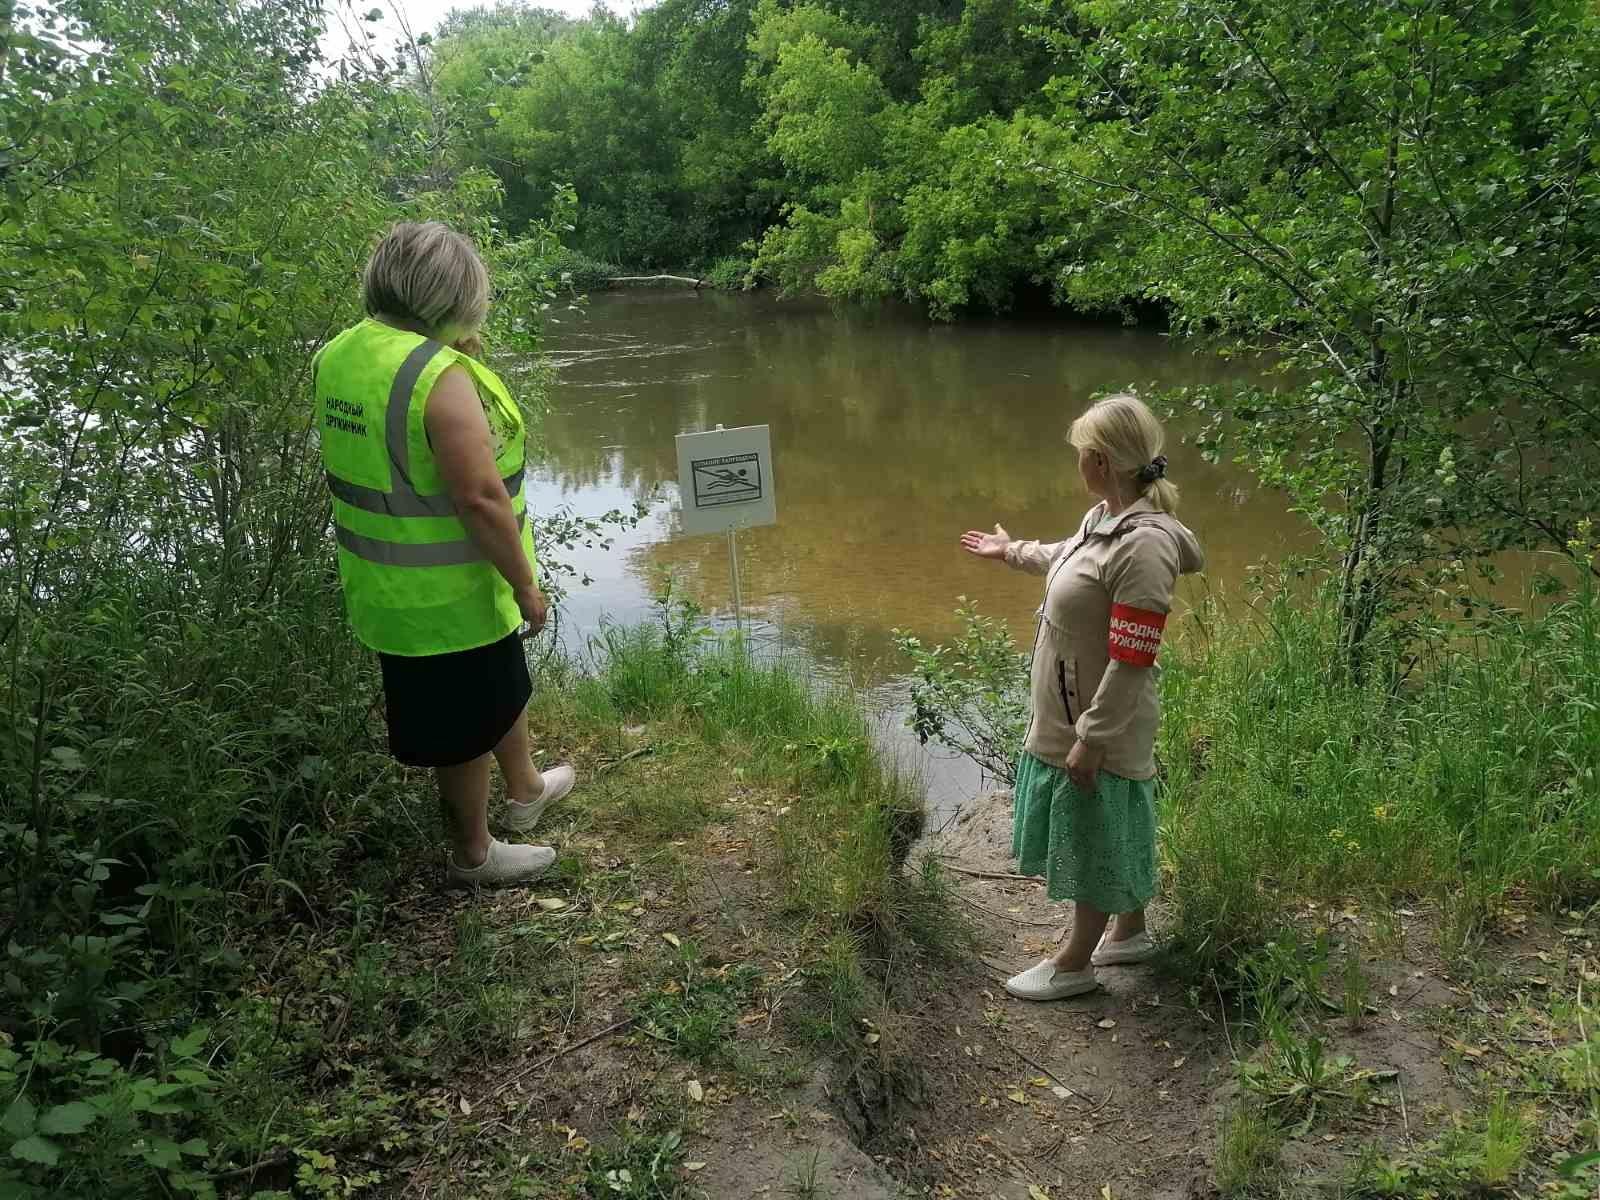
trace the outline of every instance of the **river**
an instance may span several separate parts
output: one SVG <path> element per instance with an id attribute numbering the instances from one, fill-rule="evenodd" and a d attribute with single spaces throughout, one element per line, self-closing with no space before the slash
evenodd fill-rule
<path id="1" fill-rule="evenodd" d="M 546 342 L 555 373 L 545 428 L 546 456 L 528 486 L 534 514 L 566 506 L 585 516 L 647 500 L 649 516 L 610 547 L 567 555 L 592 583 L 574 588 L 562 607 L 561 638 L 580 652 L 600 622 L 648 620 L 657 579 L 671 571 L 681 591 L 723 619 L 732 607 L 726 537 L 678 533 L 675 434 L 745 424 L 770 424 L 779 522 L 740 534 L 742 596 L 759 646 L 800 657 L 825 680 L 847 680 L 871 694 L 885 744 L 922 772 L 934 807 L 945 810 L 981 785 L 976 767 L 917 743 L 903 727 L 906 665 L 894 648 L 891 630 L 906 629 L 931 643 L 957 631 L 953 613 L 961 595 L 1006 621 L 1025 648 L 1041 581 L 965 555 L 956 544 L 961 531 L 1001 523 L 1016 537 L 1066 537 L 1088 506 L 1064 432 L 1097 391 L 1224 382 L 1244 370 L 1150 331 L 1056 319 L 967 321 L 945 327 L 900 310 L 848 316 L 811 301 L 684 291 L 598 294 L 577 310 L 553 309 Z M 1181 518 L 1200 535 L 1209 557 L 1207 576 L 1184 582 L 1180 604 L 1202 588 L 1227 588 L 1256 560 L 1276 560 L 1306 539 L 1306 527 L 1238 467 L 1205 464 L 1177 426 L 1169 427 L 1169 476 L 1182 488 Z"/>

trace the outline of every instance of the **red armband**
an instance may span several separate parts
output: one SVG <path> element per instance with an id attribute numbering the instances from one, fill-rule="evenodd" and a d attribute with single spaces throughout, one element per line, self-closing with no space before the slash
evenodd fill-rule
<path id="1" fill-rule="evenodd" d="M 1154 666 L 1167 618 L 1166 614 L 1118 604 L 1111 608 L 1108 646 L 1110 659 L 1142 667 Z"/>

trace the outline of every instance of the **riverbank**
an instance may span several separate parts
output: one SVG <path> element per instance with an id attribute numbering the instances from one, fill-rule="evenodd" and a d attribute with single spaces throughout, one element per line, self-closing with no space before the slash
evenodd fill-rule
<path id="1" fill-rule="evenodd" d="M 1000 983 L 1057 945 L 1069 913 L 1013 871 L 1006 795 L 979 797 L 946 829 L 923 830 L 920 787 L 884 764 L 853 695 L 821 692 L 791 663 L 756 665 L 682 609 L 606 634 L 593 674 L 546 663 L 531 721 L 542 761 L 574 760 L 583 788 L 545 818 L 559 864 L 536 889 L 471 896 L 443 891 L 429 783 L 383 759 L 377 709 L 356 703 L 341 759 L 281 758 L 311 806 L 275 801 L 283 829 L 257 862 L 205 886 L 194 865 L 244 848 L 224 837 L 180 837 L 124 908 L 144 801 L 106 809 L 102 910 L 123 942 L 38 943 L 12 952 L 14 973 L 56 972 L 34 1026 L 0 1050 L 8 1157 L 0 1175 L 17 1196 L 440 1196 L 668 1200 L 746 1196 L 979 1197 L 1591 1196 L 1593 1179 L 1557 1173 L 1596 1144 L 1600 917 L 1576 870 L 1594 833 L 1583 727 L 1541 717 L 1533 695 L 1582 722 L 1597 613 L 1592 597 L 1496 639 L 1474 678 L 1504 696 L 1506 732 L 1467 737 L 1483 706 L 1430 710 L 1425 685 L 1340 741 L 1329 731 L 1357 711 L 1285 689 L 1301 654 L 1317 654 L 1316 611 L 1261 610 L 1272 642 L 1252 641 L 1213 611 L 1206 640 L 1186 633 L 1167 677 L 1162 897 L 1152 915 L 1167 957 L 1147 967 L 1105 970 L 1102 993 L 1045 1007 L 1010 1000 Z M 1465 794 L 1458 774 L 1413 813 L 1406 792 L 1362 781 L 1349 762 L 1369 755 L 1397 778 L 1420 763 L 1448 768 L 1416 729 L 1383 743 L 1380 731 L 1453 714 L 1460 770 L 1543 727 L 1520 771 L 1495 781 L 1497 873 L 1429 814 Z M 190 790 L 213 795 L 247 772 L 238 807 L 210 819 L 244 837 L 278 768 L 233 740 L 225 687 L 211 719 L 220 754 Z M 136 707 L 154 750 L 204 724 L 196 691 L 166 713 Z M 1565 806 L 1530 821 L 1529 782 L 1559 768 L 1581 775 Z M 111 798 L 132 793 L 113 760 L 52 752 L 53 768 L 93 774 Z M 1396 859 L 1363 827 L 1367 856 L 1350 848 L 1356 807 L 1401 821 Z M 273 663 L 286 676 L 332 658 L 333 647 L 279 645 Z M 1297 835 L 1338 819 L 1339 852 L 1319 859 Z M 248 670 L 263 647 L 240 641 L 232 656 Z M 287 705 L 262 744 L 285 744 Z M 1317 757 L 1347 765 L 1339 788 Z M 367 695 L 359 668 L 341 686 Z M 159 669 L 160 638 L 141 652 Z"/>
<path id="2" fill-rule="evenodd" d="M 574 760 L 584 787 L 539 831 L 562 855 L 538 889 L 473 897 L 444 892 L 428 777 L 386 764 L 365 656 L 342 684 L 364 698 L 346 710 L 345 755 L 280 757 L 302 794 L 271 796 L 278 767 L 228 739 L 225 722 L 262 726 L 231 703 L 266 660 L 242 637 L 232 650 L 237 686 L 190 693 L 167 710 L 135 708 L 152 751 L 208 727 L 221 744 L 191 763 L 190 796 L 210 796 L 211 836 L 172 834 L 161 857 L 138 861 L 139 808 L 160 812 L 155 779 L 120 772 L 114 756 L 54 750 L 48 758 L 113 797 L 99 828 L 128 860 L 99 856 L 104 894 L 86 893 L 117 937 L 13 944 L 11 989 L 36 997 L 35 1039 L 19 1028 L 0 1044 L 0 1087 L 7 1093 L 0 1178 L 13 1196 L 296 1195 L 685 1196 L 701 1161 L 706 1194 L 747 1194 L 751 1158 L 709 1149 L 731 1124 L 763 1128 L 775 1104 L 817 1111 L 855 1090 L 868 1120 L 900 1093 L 877 1068 L 879 1039 L 896 1038 L 902 989 L 966 945 L 938 872 L 900 869 L 921 830 L 921 792 L 874 755 L 866 722 L 847 696 L 816 696 L 791 668 L 754 666 L 682 611 L 656 625 L 609 632 L 604 670 L 586 677 L 547 664 L 532 720 L 543 761 Z M 142 652 L 151 673 L 203 668 L 203 652 L 155 642 Z M 330 649 L 279 644 L 274 670 L 346 661 Z M 57 822 L 58 843 L 90 846 L 86 807 L 74 804 Z M 880 1172 L 856 1152 L 839 1124 L 840 1169 Z M 283 822 L 260 850 L 245 844 L 255 817 Z M 261 736 L 282 746 L 296 711 L 284 706 Z M 775 1178 L 791 1166 L 772 1141 L 766 1166 Z M 331 698 L 306 677 L 312 708 Z M 227 859 L 265 855 L 237 872 Z M 223 790 L 245 785 L 226 813 Z M 123 677 L 135 694 L 150 681 Z"/>
<path id="3" fill-rule="evenodd" d="M 597 258 L 573 248 L 562 247 L 539 267 L 541 272 L 559 281 L 563 287 L 577 295 L 619 288 L 687 288 L 693 290 L 707 289 L 732 292 L 753 290 L 766 285 L 767 281 L 758 276 L 750 259 L 734 255 L 717 258 L 702 269 L 688 266 L 633 268 Z"/>
<path id="4" fill-rule="evenodd" d="M 991 990 L 1011 972 L 1036 961 L 1065 935 L 1064 913 L 1011 867 L 1009 806 L 1002 795 L 979 801 L 932 849 L 960 879 L 958 894 L 977 919 L 990 998 L 955 1000 L 936 1023 L 982 1027 L 998 1049 L 968 1081 L 984 1104 L 1017 1109 L 990 1177 L 1048 1162 L 1067 1195 L 1194 1196 L 1593 1196 L 1600 1136 L 1600 1005 L 1600 784 L 1600 597 L 1587 585 L 1539 615 L 1487 612 L 1409 643 L 1388 672 L 1359 686 L 1337 680 L 1337 621 L 1315 596 L 1268 582 L 1256 599 L 1214 597 L 1173 622 L 1163 682 L 1161 892 L 1152 914 L 1166 953 L 1151 969 L 1103 971 L 1106 993 L 1075 1004 L 1016 1010 Z M 991 622 L 939 653 L 939 672 L 984 682 L 943 715 L 953 738 L 969 737 L 997 696 L 1022 693 L 1022 669 Z M 969 1113 L 953 1108 L 937 1123 L 957 1145 Z M 995 673 L 1008 661 L 1019 674 L 1009 682 Z"/>

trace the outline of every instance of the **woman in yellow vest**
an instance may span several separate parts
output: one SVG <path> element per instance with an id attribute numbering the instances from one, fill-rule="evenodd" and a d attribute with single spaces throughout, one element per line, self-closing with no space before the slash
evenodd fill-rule
<path id="1" fill-rule="evenodd" d="M 544 874 L 556 857 L 551 847 L 506 843 L 490 836 L 487 818 L 493 758 L 501 767 L 509 803 L 507 825 L 517 833 L 530 833 L 548 805 L 571 791 L 575 774 L 567 764 L 541 774 L 531 761 L 525 715 L 532 687 L 519 632 L 524 621 L 537 633 L 546 620 L 546 601 L 536 582 L 534 549 L 524 499 L 525 430 L 521 412 L 498 377 L 474 356 L 489 297 L 488 275 L 470 240 L 438 223 L 403 223 L 386 234 L 366 267 L 363 284 L 366 319 L 330 340 L 314 364 L 318 425 L 329 487 L 347 612 L 357 638 L 380 655 L 392 753 L 404 764 L 434 768 L 452 845 L 447 876 L 458 886 L 525 884 Z"/>

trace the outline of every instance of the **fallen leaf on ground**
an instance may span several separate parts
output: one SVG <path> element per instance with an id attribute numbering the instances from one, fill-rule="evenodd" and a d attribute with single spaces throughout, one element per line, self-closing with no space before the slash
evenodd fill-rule
<path id="1" fill-rule="evenodd" d="M 1445 1039 L 1447 1045 L 1459 1052 L 1475 1058 L 1482 1057 L 1485 1052 L 1483 1048 L 1471 1046 L 1454 1039 Z"/>
<path id="2" fill-rule="evenodd" d="M 681 940 L 674 934 L 669 932 L 665 932 L 660 935 L 664 941 L 676 948 L 681 947 Z"/>
<path id="3" fill-rule="evenodd" d="M 708 1164 L 704 1162 L 684 1162 L 684 1169 L 691 1172 L 696 1172 L 705 1168 Z"/>
<path id="4" fill-rule="evenodd" d="M 1034 1184 L 1029 1184 L 1028 1191 L 1029 1200 L 1051 1200 L 1048 1191 Z"/>
<path id="5" fill-rule="evenodd" d="M 692 1102 L 698 1103 L 702 1102 L 704 1098 L 704 1092 L 701 1083 L 696 1079 L 692 1079 L 687 1082 L 686 1087 L 687 1093 Z"/>
<path id="6" fill-rule="evenodd" d="M 1117 1023 L 1113 1018 L 1106 1018 L 1101 1020 L 1097 1023 L 1099 1028 L 1104 1029 L 1114 1029 Z"/>
<path id="7" fill-rule="evenodd" d="M 1176 1070 L 1184 1066 L 1187 1060 L 1186 1056 L 1184 1057 L 1180 1057 L 1173 1061 L 1171 1069 Z"/>
<path id="8" fill-rule="evenodd" d="M 1027 1099 L 1025 1093 L 1020 1090 L 1016 1090 L 1007 1093 L 1007 1098 L 1014 1103 L 1021 1105 L 1026 1105 Z"/>
<path id="9" fill-rule="evenodd" d="M 1043 1088 L 1049 1087 L 1051 1082 L 1047 1077 L 1042 1076 L 1038 1076 L 1029 1080 L 1030 1084 L 1036 1087 Z"/>
<path id="10" fill-rule="evenodd" d="M 459 1100 L 459 1106 L 460 1110 L 463 1115 L 470 1115 L 472 1112 L 472 1106 L 463 1095 Z"/>
<path id="11" fill-rule="evenodd" d="M 567 901 L 557 898 L 546 897 L 537 899 L 536 904 L 542 909 L 546 911 L 558 911 L 567 907 Z"/>
<path id="12" fill-rule="evenodd" d="M 1113 1200 L 1113 1193 L 1109 1183 L 1102 1186 L 1100 1193 L 1101 1200 Z"/>
<path id="13" fill-rule="evenodd" d="M 1065 1100 L 1071 1098 L 1074 1094 L 1071 1090 L 1063 1086 L 1057 1085 L 1050 1089 L 1057 1098 Z"/>

